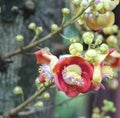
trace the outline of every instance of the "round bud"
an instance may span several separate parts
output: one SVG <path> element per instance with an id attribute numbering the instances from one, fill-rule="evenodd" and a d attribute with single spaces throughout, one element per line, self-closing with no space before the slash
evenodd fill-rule
<path id="1" fill-rule="evenodd" d="M 100 45 L 102 42 L 102 38 L 98 37 L 97 37 L 95 41 L 95 45 Z"/>
<path id="2" fill-rule="evenodd" d="M 52 24 L 51 26 L 51 30 L 54 31 L 56 31 L 58 29 L 58 25 L 56 24 Z"/>
<path id="3" fill-rule="evenodd" d="M 103 102 L 104 105 L 108 104 L 108 100 L 104 99 Z"/>
<path id="4" fill-rule="evenodd" d="M 86 8 L 87 8 L 89 4 L 87 0 L 82 0 L 80 4 L 81 7 Z"/>
<path id="5" fill-rule="evenodd" d="M 43 97 L 46 101 L 47 100 L 50 98 L 50 94 L 47 92 L 46 91 L 43 95 Z"/>
<path id="6" fill-rule="evenodd" d="M 89 49 L 85 54 L 87 57 L 92 58 L 97 57 L 97 51 L 93 49 Z"/>
<path id="7" fill-rule="evenodd" d="M 43 108 L 44 105 L 42 101 L 37 101 L 39 102 L 36 102 L 34 106 L 38 108 Z"/>
<path id="8" fill-rule="evenodd" d="M 93 110 L 94 113 L 99 114 L 100 113 L 100 109 L 97 107 L 96 106 Z"/>
<path id="9" fill-rule="evenodd" d="M 93 49 L 89 49 L 85 54 L 85 59 L 90 62 L 93 63 L 94 63 L 98 62 L 98 58 L 97 51 Z"/>
<path id="10" fill-rule="evenodd" d="M 34 30 L 36 29 L 36 24 L 34 23 L 30 23 L 28 26 L 29 29 Z"/>
<path id="11" fill-rule="evenodd" d="M 83 48 L 82 44 L 78 43 L 74 43 L 69 46 L 69 51 L 71 55 L 80 56 L 81 52 L 82 54 Z"/>
<path id="12" fill-rule="evenodd" d="M 117 33 L 119 28 L 117 25 L 113 25 L 112 28 L 113 33 Z"/>
<path id="13" fill-rule="evenodd" d="M 107 54 L 109 49 L 108 45 L 106 44 L 101 44 L 101 46 L 99 47 L 102 54 Z"/>
<path id="14" fill-rule="evenodd" d="M 102 106 L 102 111 L 105 112 L 109 111 L 108 110 L 108 109 L 105 105 L 103 108 Z"/>
<path id="15" fill-rule="evenodd" d="M 63 15 L 68 15 L 70 12 L 71 11 L 67 8 L 62 8 L 62 11 Z"/>
<path id="16" fill-rule="evenodd" d="M 23 94 L 23 91 L 21 87 L 20 86 L 16 86 L 13 91 L 14 93 L 14 94 L 18 95 L 19 94 Z"/>
<path id="17" fill-rule="evenodd" d="M 112 79 L 108 81 L 108 87 L 113 90 L 115 90 L 119 87 L 119 83 L 117 79 Z"/>
<path id="18" fill-rule="evenodd" d="M 104 118 L 111 118 L 111 116 L 104 116 Z"/>
<path id="19" fill-rule="evenodd" d="M 102 117 L 98 114 L 94 113 L 92 114 L 92 118 L 100 118 Z"/>
<path id="20" fill-rule="evenodd" d="M 106 34 L 112 34 L 113 32 L 112 26 L 107 27 L 103 28 L 103 33 Z"/>
<path id="21" fill-rule="evenodd" d="M 94 36 L 92 32 L 85 32 L 82 37 L 84 41 L 84 43 L 89 45 L 90 44 L 93 42 Z"/>
<path id="22" fill-rule="evenodd" d="M 72 0 L 72 3 L 76 6 L 80 5 L 81 0 Z"/>
<path id="23" fill-rule="evenodd" d="M 118 41 L 117 39 L 114 35 L 110 35 L 106 40 L 107 44 L 112 47 L 115 47 L 117 45 Z"/>
<path id="24" fill-rule="evenodd" d="M 16 40 L 20 42 L 24 40 L 24 39 L 23 35 L 19 34 L 16 36 Z"/>
<path id="25" fill-rule="evenodd" d="M 109 111 L 113 112 L 116 112 L 116 108 L 113 108 Z"/>
<path id="26" fill-rule="evenodd" d="M 43 32 L 43 28 L 41 27 L 37 27 L 35 31 L 38 36 L 41 32 Z"/>

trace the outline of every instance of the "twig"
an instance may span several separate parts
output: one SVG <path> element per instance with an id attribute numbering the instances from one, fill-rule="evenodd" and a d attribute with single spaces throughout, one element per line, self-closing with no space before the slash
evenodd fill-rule
<path id="1" fill-rule="evenodd" d="M 15 108 L 14 108 L 7 112 L 5 112 L 3 116 L 6 118 L 9 116 L 13 116 L 17 114 L 19 113 L 17 112 L 19 112 L 24 108 L 31 102 L 39 96 L 48 89 L 51 88 L 49 87 L 53 85 L 53 83 L 43 88 L 40 89 L 42 90 L 37 91 L 30 97 L 25 101 L 19 105 Z"/>
<path id="2" fill-rule="evenodd" d="M 22 49 L 19 49 L 15 51 L 9 53 L 4 56 L 4 58 L 9 58 L 18 54 L 22 53 L 24 51 L 26 51 L 33 48 L 43 42 L 49 39 L 53 36 L 57 34 L 62 31 L 62 30 L 75 22 L 77 18 L 79 18 L 84 12 L 90 5 L 91 5 L 92 1 L 89 6 L 81 11 L 81 12 L 72 18 L 67 22 L 61 26 L 55 31 L 50 33 L 42 38 L 41 38 L 38 40 L 32 43 L 28 44 L 28 45 L 23 47 L 21 52 L 21 50 Z"/>
<path id="3" fill-rule="evenodd" d="M 19 114 L 17 115 L 22 116 L 26 116 L 39 112 L 43 110 L 48 110 L 54 107 L 59 107 L 65 104 L 66 104 L 71 101 L 75 99 L 76 98 L 70 98 L 66 99 L 61 102 L 56 104 L 52 104 L 48 106 L 43 109 L 34 110 L 24 111 L 19 112 Z M 76 97 L 82 97 L 86 95 L 93 94 L 95 92 L 92 91 L 90 92 L 89 92 L 85 94 L 81 94 L 78 96 Z"/>

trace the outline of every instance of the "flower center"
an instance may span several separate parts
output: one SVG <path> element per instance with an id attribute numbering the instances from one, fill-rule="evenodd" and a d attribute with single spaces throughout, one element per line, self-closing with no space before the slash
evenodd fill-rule
<path id="1" fill-rule="evenodd" d="M 74 64 L 72 65 L 68 65 L 70 66 L 65 67 L 62 73 L 64 81 L 68 84 L 73 85 L 79 85 L 79 86 L 84 84 L 84 81 L 82 77 L 81 78 L 81 73 L 82 73 L 81 69 L 78 65 Z"/>

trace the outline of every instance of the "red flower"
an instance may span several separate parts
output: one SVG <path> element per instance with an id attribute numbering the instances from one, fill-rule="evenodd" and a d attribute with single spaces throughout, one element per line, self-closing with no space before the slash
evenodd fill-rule
<path id="1" fill-rule="evenodd" d="M 120 50 L 118 51 L 113 48 L 112 47 L 109 51 L 109 53 L 107 57 L 106 56 L 105 64 L 109 65 L 114 68 L 116 68 L 120 67 Z"/>
<path id="2" fill-rule="evenodd" d="M 48 50 L 42 49 L 41 49 L 37 51 L 36 50 L 35 55 L 37 60 L 37 64 L 49 64 L 50 62 L 49 54 L 50 56 L 51 54 Z"/>
<path id="3" fill-rule="evenodd" d="M 88 92 L 91 86 L 91 81 L 93 73 L 93 68 L 90 63 L 85 60 L 81 57 L 77 56 L 71 56 L 69 57 L 61 58 L 57 63 L 53 69 L 53 71 L 55 74 L 55 82 L 59 90 L 60 90 L 66 93 L 66 95 L 70 97 L 74 97 L 78 95 L 79 93 L 83 93 Z"/>

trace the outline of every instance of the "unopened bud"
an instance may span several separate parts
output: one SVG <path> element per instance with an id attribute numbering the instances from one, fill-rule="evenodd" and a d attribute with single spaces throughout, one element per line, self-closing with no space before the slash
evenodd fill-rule
<path id="1" fill-rule="evenodd" d="M 13 91 L 14 93 L 14 94 L 18 95 L 19 94 L 23 94 L 23 91 L 21 87 L 20 86 L 16 86 Z"/>
<path id="2" fill-rule="evenodd" d="M 20 42 L 24 40 L 24 39 L 23 35 L 19 34 L 16 36 L 16 40 Z"/>
<path id="3" fill-rule="evenodd" d="M 94 113 L 99 114 L 100 113 L 100 109 L 97 107 L 96 106 L 93 110 Z"/>
<path id="4" fill-rule="evenodd" d="M 110 35 L 106 40 L 107 44 L 112 47 L 115 47 L 117 45 L 118 41 L 117 39 L 114 35 Z"/>
<path id="5" fill-rule="evenodd" d="M 85 54 L 85 59 L 90 62 L 93 63 L 97 63 L 98 61 L 98 56 L 97 51 L 93 49 L 89 49 Z"/>
<path id="6" fill-rule="evenodd" d="M 62 11 L 63 15 L 68 15 L 70 12 L 71 11 L 67 8 L 62 8 Z"/>
<path id="7" fill-rule="evenodd" d="M 36 24 L 34 23 L 30 23 L 28 27 L 29 29 L 34 30 L 36 29 Z"/>
<path id="8" fill-rule="evenodd" d="M 113 33 L 117 33 L 119 28 L 117 25 L 113 25 L 112 28 Z"/>
<path id="9" fill-rule="evenodd" d="M 93 42 L 94 36 L 92 32 L 85 32 L 82 37 L 84 41 L 84 43 L 89 45 L 90 44 Z"/>
<path id="10" fill-rule="evenodd" d="M 117 79 L 112 79 L 108 81 L 108 87 L 113 90 L 115 90 L 119 87 L 119 83 Z"/>
<path id="11" fill-rule="evenodd" d="M 41 109 L 41 107 L 42 109 L 44 105 L 42 101 L 37 101 L 39 102 L 36 102 L 34 106 Z"/>
<path id="12" fill-rule="evenodd" d="M 80 4 L 81 7 L 86 8 L 87 8 L 89 4 L 87 0 L 82 0 Z"/>
<path id="13" fill-rule="evenodd" d="M 72 0 L 72 3 L 76 6 L 80 5 L 81 0 Z"/>
<path id="14" fill-rule="evenodd" d="M 50 94 L 47 92 L 46 91 L 43 95 L 43 97 L 46 101 L 47 100 L 50 98 Z"/>
<path id="15" fill-rule="evenodd" d="M 100 49 L 100 50 L 102 54 L 107 54 L 107 53 L 109 49 L 109 48 L 107 44 L 101 44 Z"/>
<path id="16" fill-rule="evenodd" d="M 102 35 L 98 35 L 96 38 L 95 43 L 95 45 L 100 45 L 101 44 L 103 40 L 103 36 Z"/>
<path id="17" fill-rule="evenodd" d="M 89 50 L 84 54 L 88 57 L 91 58 L 97 57 L 97 54 L 96 50 L 92 49 L 91 49 Z"/>
<path id="18" fill-rule="evenodd" d="M 41 33 L 42 31 L 43 33 L 43 28 L 41 27 L 37 27 L 35 32 L 36 32 L 37 35 Z"/>
<path id="19" fill-rule="evenodd" d="M 80 56 L 81 52 L 82 54 L 83 48 L 82 44 L 78 43 L 74 43 L 70 45 L 69 50 L 69 51 L 71 55 Z"/>
<path id="20" fill-rule="evenodd" d="M 58 25 L 56 24 L 52 24 L 51 26 L 51 30 L 54 31 L 56 31 L 58 29 Z"/>

